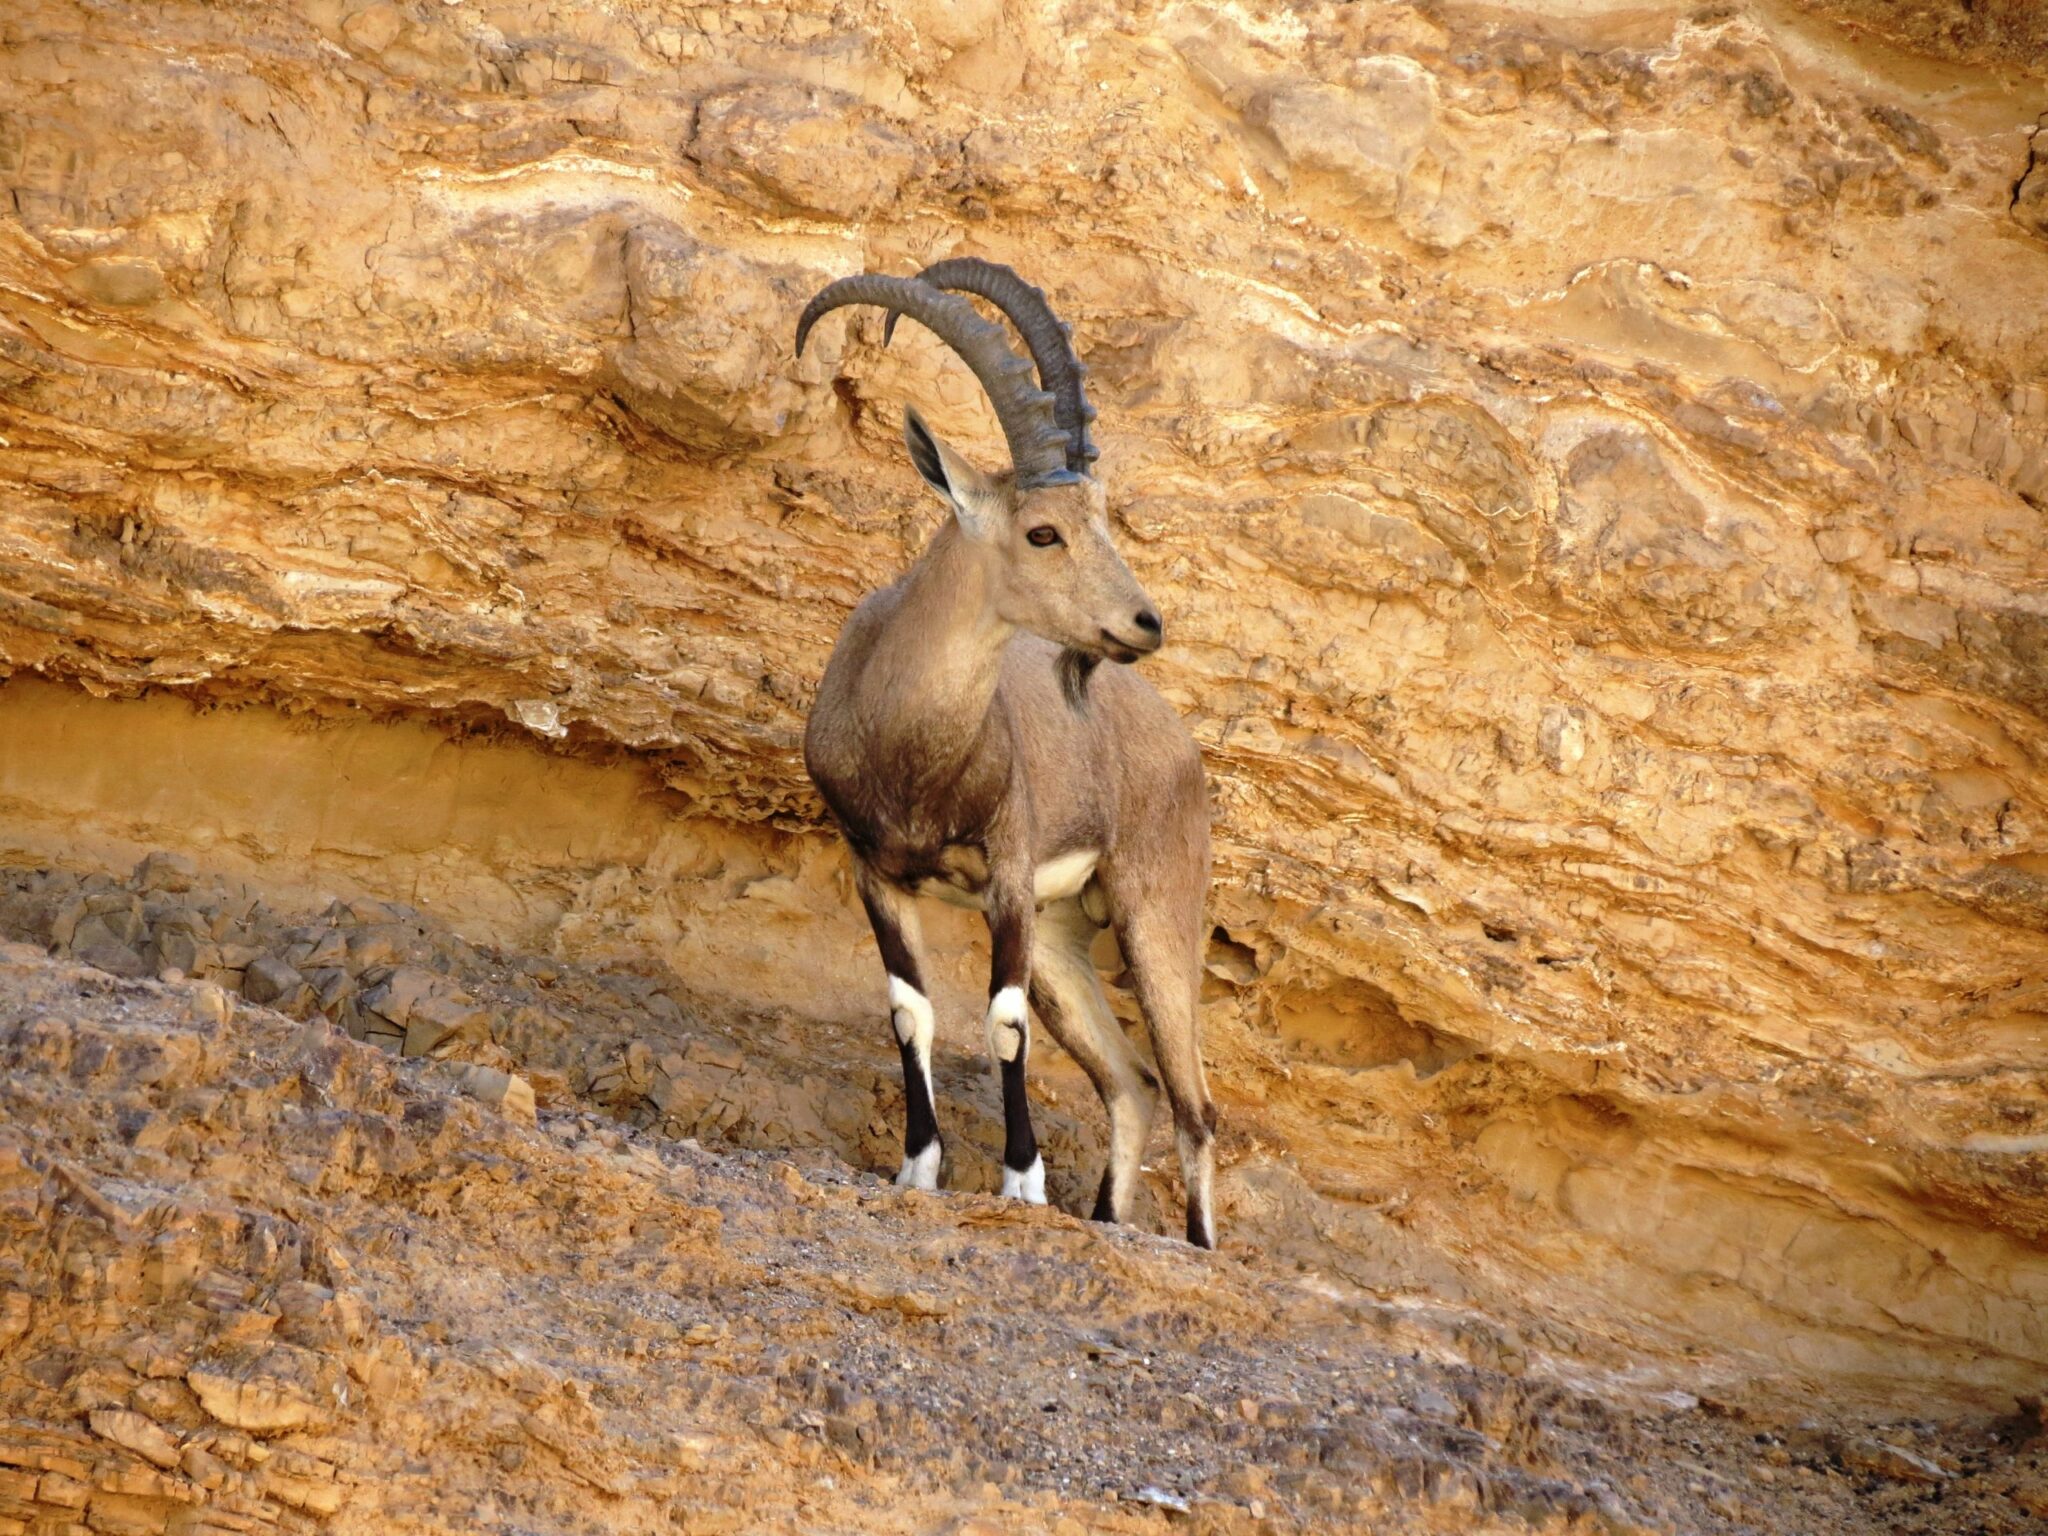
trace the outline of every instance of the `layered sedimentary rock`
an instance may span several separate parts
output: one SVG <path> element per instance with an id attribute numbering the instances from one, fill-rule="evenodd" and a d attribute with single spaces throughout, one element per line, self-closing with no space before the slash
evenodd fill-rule
<path id="1" fill-rule="evenodd" d="M 1077 5 L 541 6 L 418 3 L 109 7 L 35 0 L 0 19 L 0 593 L 0 843 L 41 855 L 176 843 L 271 881 L 416 900 L 476 932 L 566 953 L 665 960 L 703 987 L 878 1031 L 879 986 L 796 754 L 805 703 L 850 604 L 914 556 L 935 519 L 895 441 L 905 400 L 992 465 L 1001 442 L 967 371 L 912 326 L 884 351 L 875 315 L 827 321 L 801 362 L 788 345 L 801 301 L 832 276 L 971 253 L 1017 264 L 1076 324 L 1122 545 L 1168 617 L 1168 650 L 1146 667 L 1193 723 L 1212 770 L 1220 860 L 1208 1035 L 1229 1132 L 1226 1218 L 1251 1239 L 1365 1282 L 1520 1309 L 1574 1350 L 1703 1359 L 1701 1377 L 1987 1398 L 2038 1379 L 2048 1349 L 2048 342 L 2048 85 L 2021 17 L 1943 18 L 1856 6 Z"/>

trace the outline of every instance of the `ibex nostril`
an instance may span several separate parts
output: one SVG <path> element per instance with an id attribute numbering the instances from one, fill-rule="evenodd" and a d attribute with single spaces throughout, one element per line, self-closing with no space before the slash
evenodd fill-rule
<path id="1" fill-rule="evenodd" d="M 1134 622 L 1139 629 L 1156 637 L 1161 634 L 1162 624 L 1159 615 L 1149 608 L 1138 612 L 1134 617 Z"/>

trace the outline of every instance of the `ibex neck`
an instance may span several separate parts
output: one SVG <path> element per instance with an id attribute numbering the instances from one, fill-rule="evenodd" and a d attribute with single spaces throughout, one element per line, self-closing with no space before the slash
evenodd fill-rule
<path id="1" fill-rule="evenodd" d="M 892 731 L 919 737 L 920 757 L 942 772 L 941 758 L 956 754 L 963 760 L 975 745 L 997 689 L 1003 651 L 1016 630 L 996 613 L 995 576 L 983 551 L 949 521 L 905 578 L 881 653 L 888 658 L 888 689 Z"/>

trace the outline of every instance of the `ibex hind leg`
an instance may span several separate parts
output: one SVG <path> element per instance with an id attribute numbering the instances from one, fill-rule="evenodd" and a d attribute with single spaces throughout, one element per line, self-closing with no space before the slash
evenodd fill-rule
<path id="1" fill-rule="evenodd" d="M 1077 898 L 1051 903 L 1039 913 L 1033 936 L 1031 1003 L 1041 1022 L 1088 1075 L 1105 1105 L 1111 1142 L 1093 1213 L 1094 1220 L 1128 1221 L 1132 1197 L 1154 1113 L 1158 1082 L 1111 1012 L 1089 952 L 1099 927 L 1087 918 Z"/>
<path id="2" fill-rule="evenodd" d="M 1201 1056 L 1198 1003 L 1200 972 L 1200 911 L 1178 912 L 1156 902 L 1124 911 L 1118 923 L 1119 938 L 1153 1039 L 1159 1070 L 1174 1117 L 1176 1140 L 1187 1196 L 1187 1238 L 1198 1247 L 1215 1247 L 1213 1204 L 1213 1148 L 1216 1114 L 1208 1092 Z"/>

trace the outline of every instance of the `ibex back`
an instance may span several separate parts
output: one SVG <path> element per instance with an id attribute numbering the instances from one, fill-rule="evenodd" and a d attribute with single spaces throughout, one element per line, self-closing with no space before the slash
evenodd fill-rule
<path id="1" fill-rule="evenodd" d="M 1011 470 L 986 476 L 907 413 L 904 434 L 914 466 L 952 512 L 921 558 L 896 583 L 868 597 L 844 625 L 805 731 L 806 766 L 842 829 L 888 977 L 889 1005 L 906 1081 L 906 1135 L 899 1185 L 935 1189 L 942 1154 L 931 1084 L 932 1009 L 926 990 L 916 899 L 924 895 L 984 910 L 994 948 L 985 1031 L 1004 1089 L 1004 1193 L 1043 1203 L 1045 1174 L 1031 1125 L 1025 1080 L 1032 1012 L 1092 1078 L 1110 1117 L 1110 1153 L 1093 1213 L 1100 1220 L 1127 1220 L 1161 1079 L 1172 1107 L 1186 1191 L 1188 1240 L 1212 1247 L 1213 1111 L 1201 1062 L 1198 1001 L 1209 849 L 1207 790 L 1199 754 L 1182 722 L 1156 691 L 1125 665 L 1160 647 L 1163 623 L 1110 539 L 1079 360 L 1043 296 L 1005 267 L 958 259 L 908 279 L 867 274 L 835 281 L 813 299 L 798 325 L 798 352 L 818 317 L 846 303 L 872 303 L 925 324 L 968 362 L 990 396 L 1010 448 Z M 1102 927 L 1114 927 L 1152 1037 L 1156 1078 L 1112 1014 L 1089 952 Z M 1039 373 L 1011 350 L 1002 332 L 950 289 L 991 300 L 1022 334 Z"/>

